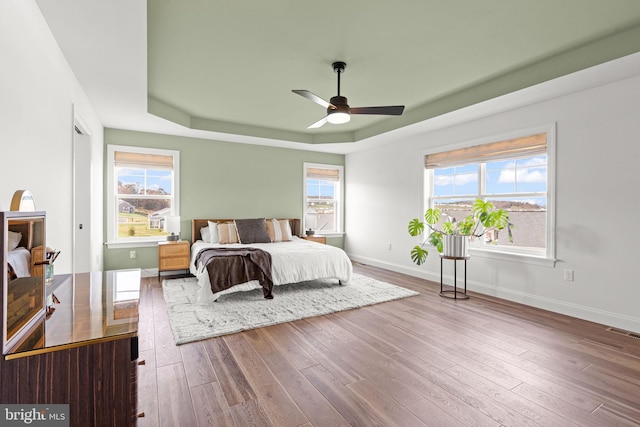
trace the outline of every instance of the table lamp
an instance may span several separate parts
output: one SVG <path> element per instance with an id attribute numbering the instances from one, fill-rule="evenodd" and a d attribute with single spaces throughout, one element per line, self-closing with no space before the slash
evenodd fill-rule
<path id="1" fill-rule="evenodd" d="M 165 219 L 165 231 L 171 233 L 167 237 L 167 241 L 176 241 L 180 240 L 180 216 L 167 216 Z"/>

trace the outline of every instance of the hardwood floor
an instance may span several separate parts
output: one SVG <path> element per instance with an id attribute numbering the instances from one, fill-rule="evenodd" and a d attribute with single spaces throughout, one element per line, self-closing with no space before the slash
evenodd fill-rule
<path id="1" fill-rule="evenodd" d="M 468 301 L 455 301 L 438 297 L 439 284 L 368 266 L 353 265 L 356 272 L 421 292 L 419 296 L 182 345 L 175 347 L 158 278 L 143 278 L 140 313 L 140 359 L 146 361 L 138 370 L 138 409 L 146 414 L 137 421 L 139 426 L 441 426 L 640 426 L 640 339 L 611 332 L 604 326 L 473 293 Z"/>

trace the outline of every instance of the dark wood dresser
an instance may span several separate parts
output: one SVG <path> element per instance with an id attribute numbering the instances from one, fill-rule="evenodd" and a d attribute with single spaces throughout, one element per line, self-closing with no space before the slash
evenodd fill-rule
<path id="1" fill-rule="evenodd" d="M 0 403 L 33 404 L 69 404 L 69 420 L 71 426 L 131 426 L 136 424 L 137 415 L 138 311 L 140 279 L 140 269 L 57 276 L 47 287 L 47 298 L 60 301 L 51 306 L 56 309 L 47 315 L 24 340 L 0 359 Z"/>

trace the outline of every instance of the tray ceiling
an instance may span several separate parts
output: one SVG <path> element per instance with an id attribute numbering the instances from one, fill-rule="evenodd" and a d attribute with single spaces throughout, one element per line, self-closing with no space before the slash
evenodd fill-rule
<path id="1" fill-rule="evenodd" d="M 63 0 L 55 2 L 37 1 L 71 66 L 93 102 L 118 102 L 105 95 L 118 80 L 144 99 L 146 112 L 189 129 L 229 135 L 274 139 L 306 144 L 315 144 L 359 141 L 567 74 L 640 51 L 640 3 L 636 0 L 541 0 L 531 1 L 491 0 L 369 2 L 364 0 L 310 2 L 297 0 L 257 1 L 146 1 L 97 1 Z M 327 100 L 336 94 L 336 76 L 330 64 L 337 60 L 346 61 L 347 68 L 341 79 L 341 95 L 348 97 L 350 106 L 406 105 L 403 117 L 353 116 L 350 123 L 313 129 L 305 128 L 325 115 L 324 108 L 290 92 L 294 89 L 306 89 Z M 116 80 L 114 76 L 102 76 L 104 88 L 100 89 L 100 70 L 85 63 L 90 52 L 99 64 L 101 53 L 122 66 L 102 61 L 116 73 L 142 61 L 146 67 L 137 78 Z M 104 42 L 111 37 L 120 41 L 114 51 L 91 49 L 91 38 Z M 115 112 L 104 120 L 107 126 L 119 127 Z M 144 59 L 132 54 L 143 43 Z M 112 111 L 97 105 L 97 111 Z M 130 43 L 123 38 L 132 33 Z"/>

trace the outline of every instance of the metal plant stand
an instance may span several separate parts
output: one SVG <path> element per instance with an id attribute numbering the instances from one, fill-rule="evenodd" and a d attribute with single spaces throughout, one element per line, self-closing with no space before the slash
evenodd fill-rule
<path id="1" fill-rule="evenodd" d="M 467 260 L 471 257 L 467 256 L 448 256 L 440 254 L 441 279 L 440 282 L 441 287 L 440 292 L 440 296 L 453 299 L 469 299 L 469 296 L 467 294 Z M 453 290 L 443 290 L 443 259 L 453 260 L 454 264 L 454 279 Z M 464 260 L 464 291 L 457 291 L 457 260 Z"/>

